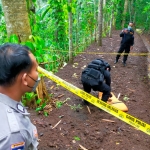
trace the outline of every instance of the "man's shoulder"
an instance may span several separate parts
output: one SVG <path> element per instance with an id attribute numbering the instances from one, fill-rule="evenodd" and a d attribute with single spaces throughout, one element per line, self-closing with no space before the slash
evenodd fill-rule
<path id="1" fill-rule="evenodd" d="M 2 122 L 0 125 L 0 140 L 6 137 L 11 133 L 8 121 L 7 112 L 7 106 L 4 104 L 0 102 L 0 109 L 1 107 L 0 112 L 1 116 L 0 114 L 0 119 Z"/>

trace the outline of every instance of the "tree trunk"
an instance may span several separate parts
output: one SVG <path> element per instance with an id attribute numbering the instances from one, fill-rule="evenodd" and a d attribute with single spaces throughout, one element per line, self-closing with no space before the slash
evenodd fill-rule
<path id="1" fill-rule="evenodd" d="M 26 0 L 12 0 L 10 1 L 6 0 L 2 0 L 2 5 L 4 13 L 6 24 L 8 37 L 12 34 L 16 34 L 18 37 L 20 41 L 18 42 L 24 42 L 29 39 L 29 37 L 31 34 L 31 30 L 28 16 L 27 5 Z M 48 96 L 45 84 L 44 83 L 43 79 L 41 76 L 41 80 L 37 88 L 36 89 L 38 97 L 38 99 L 41 99 L 43 103 L 46 100 L 44 99 L 48 99 Z M 33 100 L 34 104 L 35 104 L 34 107 L 36 107 L 36 100 Z M 32 102 L 30 102 L 29 106 L 33 105 L 32 104 Z"/>
<path id="2" fill-rule="evenodd" d="M 109 33 L 109 37 L 112 38 L 112 29 L 113 17 L 113 9 L 112 11 L 110 21 L 110 28 Z"/>
<path id="3" fill-rule="evenodd" d="M 124 28 L 124 27 L 126 16 L 128 4 L 128 0 L 125 0 L 124 7 L 123 15 L 121 16 L 123 16 L 122 23 L 122 28 Z"/>
<path id="4" fill-rule="evenodd" d="M 133 5 L 134 1 L 135 0 L 131 0 L 131 20 L 129 21 L 133 22 L 134 16 L 135 7 L 134 9 L 135 6 Z"/>
<path id="5" fill-rule="evenodd" d="M 132 19 L 132 15 L 131 6 L 132 4 L 130 0 L 129 3 L 129 11 L 130 21 L 130 23 Z"/>
<path id="6" fill-rule="evenodd" d="M 73 47 L 72 34 L 72 12 L 71 8 L 72 10 L 71 6 L 72 0 L 68 0 L 68 5 L 70 6 L 69 17 L 69 62 L 71 62 L 72 64 L 73 60 Z"/>
<path id="7" fill-rule="evenodd" d="M 94 20 L 96 20 L 97 20 L 97 14 L 96 7 L 97 9 L 96 5 L 97 6 L 96 0 L 94 0 Z M 95 21 L 95 25 L 94 34 L 94 40 L 96 43 L 97 39 L 97 33 L 96 35 L 97 31 L 97 25 L 96 21 Z"/>
<path id="8" fill-rule="evenodd" d="M 75 50 L 74 48 L 75 52 L 78 50 L 79 42 L 79 29 L 80 19 L 79 21 L 80 14 L 80 10 L 79 12 L 81 5 L 80 7 L 81 3 L 77 3 L 76 17 L 77 18 L 76 29 L 76 39 L 75 43 L 76 41 L 75 46 Z"/>
<path id="9" fill-rule="evenodd" d="M 133 21 L 134 23 L 136 22 L 136 10 L 134 13 Z M 135 24 L 134 25 L 135 30 L 136 28 L 136 24 Z"/>
<path id="10" fill-rule="evenodd" d="M 108 26 L 106 25 L 106 21 L 105 17 L 106 19 L 108 14 L 105 12 L 103 15 L 103 21 L 102 28 L 103 30 L 101 31 L 105 34 L 103 35 L 106 35 L 106 33 Z M 103 0 L 103 8 L 107 7 L 106 6 L 106 0 Z"/>
<path id="11" fill-rule="evenodd" d="M 102 28 L 103 14 L 103 10 L 102 12 L 103 6 L 103 0 L 99 0 L 99 10 L 98 14 L 99 12 L 98 17 L 98 21 L 99 19 L 98 24 L 98 45 L 101 46 L 102 46 Z"/>
<path id="12" fill-rule="evenodd" d="M 29 22 L 28 13 L 27 9 L 26 0 L 2 0 L 2 6 L 4 13 L 6 25 L 8 37 L 10 37 L 11 34 L 16 34 L 21 42 L 23 42 L 29 39 L 29 35 L 31 35 L 31 30 Z"/>
<path id="13" fill-rule="evenodd" d="M 113 6 L 111 10 L 110 19 L 110 25 L 109 36 L 111 39 L 112 35 L 112 28 L 113 24 L 114 10 L 114 1 L 112 1 L 111 5 Z"/>

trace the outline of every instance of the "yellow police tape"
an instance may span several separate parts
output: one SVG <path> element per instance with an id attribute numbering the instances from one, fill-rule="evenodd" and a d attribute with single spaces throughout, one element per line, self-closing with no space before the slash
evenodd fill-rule
<path id="1" fill-rule="evenodd" d="M 120 110 L 119 110 L 113 106 L 108 104 L 97 98 L 87 93 L 71 84 L 62 79 L 58 77 L 52 73 L 40 67 L 38 67 L 38 71 L 43 74 L 50 79 L 60 85 L 73 93 L 86 100 L 97 107 L 102 109 L 112 115 L 127 123 L 136 128 L 144 132 L 149 135 L 150 135 L 150 125 L 130 115 Z"/>
<path id="2" fill-rule="evenodd" d="M 78 52 L 76 51 L 73 53 L 78 54 L 87 54 L 100 55 L 116 55 L 119 53 L 115 52 L 109 53 L 103 52 L 99 52 L 99 49 L 98 52 Z M 123 53 L 120 55 L 125 55 L 138 56 L 146 56 L 150 57 L 150 53 L 147 52 L 147 53 L 138 52 L 140 53 L 133 52 L 129 52 L 131 53 Z M 56 52 L 54 53 L 59 52 L 61 52 L 59 50 L 54 50 L 51 52 Z M 65 50 L 61 51 L 62 54 L 63 53 L 68 53 L 68 51 L 63 51 Z M 42 49 L 45 50 L 50 50 L 48 49 Z"/>

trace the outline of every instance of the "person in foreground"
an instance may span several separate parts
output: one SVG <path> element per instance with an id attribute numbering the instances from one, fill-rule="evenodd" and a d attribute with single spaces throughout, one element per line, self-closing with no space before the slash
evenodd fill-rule
<path id="1" fill-rule="evenodd" d="M 0 121 L 1 119 L 0 128 L 0 150 L 37 150 L 38 143 L 37 139 L 38 139 L 37 129 L 36 128 L 31 122 L 29 118 L 29 114 L 24 106 L 22 105 L 21 100 L 22 96 L 27 92 L 30 92 L 35 89 L 39 81 L 37 69 L 38 65 L 35 58 L 28 47 L 17 44 L 16 44 L 7 43 L 1 46 L 0 47 Z"/>
<path id="2" fill-rule="evenodd" d="M 131 49 L 132 51 L 134 43 L 134 38 L 133 34 L 134 34 L 132 31 L 127 28 L 126 28 L 123 30 L 122 31 L 120 34 L 120 38 L 121 36 L 122 38 L 121 42 L 120 47 L 117 53 L 116 59 L 114 63 L 116 64 L 118 61 L 120 57 L 122 52 L 124 51 L 125 52 L 124 54 L 123 61 L 122 61 L 124 66 L 126 66 L 126 62 L 128 57 L 128 55 Z"/>
<path id="3" fill-rule="evenodd" d="M 110 96 L 111 98 L 111 77 L 110 72 L 111 68 L 109 64 L 105 61 L 101 59 L 96 59 L 94 60 L 88 64 L 88 65 L 82 72 L 81 79 L 83 86 L 84 91 L 88 93 L 90 93 L 92 88 L 95 91 L 103 92 L 102 99 L 105 102 L 107 102 L 109 98 Z M 87 104 L 88 104 L 88 102 L 84 100 L 84 103 Z"/>

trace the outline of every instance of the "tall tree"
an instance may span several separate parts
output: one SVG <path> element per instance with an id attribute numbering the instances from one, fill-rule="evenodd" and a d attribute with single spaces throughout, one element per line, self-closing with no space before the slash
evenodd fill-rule
<path id="1" fill-rule="evenodd" d="M 96 21 L 98 17 L 97 16 L 97 0 L 94 0 L 94 16 L 95 24 L 94 35 L 94 39 L 95 43 L 97 39 L 97 33 L 96 35 L 97 31 L 97 21 Z"/>
<path id="2" fill-rule="evenodd" d="M 30 35 L 31 35 L 31 30 L 28 16 L 27 5 L 26 0 L 12 0 L 10 1 L 6 0 L 2 0 L 2 5 L 4 13 L 6 25 L 8 37 L 12 34 L 16 34 L 18 36 L 19 42 L 24 42 L 28 40 Z M 48 100 L 48 96 L 45 84 L 43 79 L 41 76 L 41 80 L 36 90 L 39 100 L 40 98 L 43 102 L 44 101 L 46 97 Z"/>
<path id="3" fill-rule="evenodd" d="M 69 62 L 71 62 L 72 64 L 73 60 L 73 44 L 72 31 L 72 7 L 71 3 L 72 5 L 72 0 L 68 0 L 68 4 L 69 18 L 68 16 L 69 20 Z"/>
<path id="4" fill-rule="evenodd" d="M 103 8 L 103 0 L 99 0 L 99 6 L 98 19 L 98 45 L 101 46 L 102 46 L 102 29 L 103 15 L 103 10 L 102 12 Z"/>
<path id="5" fill-rule="evenodd" d="M 12 34 L 16 34 L 18 37 L 20 42 L 25 41 L 28 39 L 29 39 L 29 35 L 31 35 L 31 30 L 28 15 L 26 0 L 2 0 L 2 6 L 4 13 L 5 18 L 6 26 L 8 37 Z"/>
<path id="6" fill-rule="evenodd" d="M 123 15 L 121 16 L 123 16 L 122 21 L 122 26 L 121 24 L 122 28 L 124 28 L 125 20 L 126 20 L 126 16 L 128 5 L 128 0 L 125 0 L 124 7 Z"/>
<path id="7" fill-rule="evenodd" d="M 105 35 L 106 33 L 107 27 L 107 23 L 106 19 L 108 15 L 106 11 L 106 0 L 103 0 L 103 14 L 104 12 L 103 17 L 103 23 L 102 25 L 103 31 L 102 31 Z"/>

